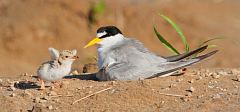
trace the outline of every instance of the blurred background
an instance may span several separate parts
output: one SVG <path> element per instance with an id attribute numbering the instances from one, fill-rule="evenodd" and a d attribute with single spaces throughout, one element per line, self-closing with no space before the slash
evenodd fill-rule
<path id="1" fill-rule="evenodd" d="M 96 0 L 0 0 L 0 74 L 4 76 L 14 76 L 25 72 L 34 73 L 41 63 L 50 59 L 48 51 L 48 47 L 53 47 L 57 49 L 77 49 L 80 60 L 75 62 L 73 68 L 81 70 L 83 65 L 87 63 L 94 63 L 96 54 L 96 46 L 83 49 L 84 45 L 93 38 L 95 37 L 97 28 L 101 26 L 110 25 L 114 25 L 121 29 L 124 35 L 128 37 L 139 39 L 152 51 L 163 56 L 167 56 L 172 54 L 158 40 L 153 31 L 153 26 L 156 26 L 158 31 L 179 50 L 184 52 L 184 46 L 173 28 L 157 14 L 161 13 L 169 17 L 177 23 L 182 29 L 190 44 L 191 49 L 196 48 L 199 44 L 205 40 L 217 37 L 224 37 L 225 39 L 214 41 L 210 43 L 219 46 L 208 50 L 218 49 L 221 51 L 206 61 L 196 65 L 204 68 L 209 67 L 240 67 L 240 62 L 239 58 L 240 54 L 240 0 L 196 0 L 192 1 L 186 0 L 118 0 L 120 1 L 106 0 L 102 1 Z"/>

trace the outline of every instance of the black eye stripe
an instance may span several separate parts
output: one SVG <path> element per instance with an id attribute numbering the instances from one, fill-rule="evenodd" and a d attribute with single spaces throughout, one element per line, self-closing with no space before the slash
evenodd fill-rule
<path id="1" fill-rule="evenodd" d="M 97 33 L 101 33 L 106 32 L 106 34 L 98 38 L 101 38 L 99 39 L 103 38 L 116 35 L 118 34 L 122 34 L 122 33 L 117 27 L 113 26 L 106 26 L 104 27 L 100 27 L 97 31 Z"/>
<path id="2" fill-rule="evenodd" d="M 104 35 L 98 38 L 101 38 L 99 39 L 105 38 L 109 36 L 113 36 L 112 35 L 108 33 Z"/>

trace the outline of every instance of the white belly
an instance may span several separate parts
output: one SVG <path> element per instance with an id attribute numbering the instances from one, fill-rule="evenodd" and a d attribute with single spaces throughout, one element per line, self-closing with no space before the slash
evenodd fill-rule
<path id="1" fill-rule="evenodd" d="M 38 76 L 42 79 L 48 81 L 53 81 L 62 79 L 63 77 L 69 74 L 71 70 L 71 65 L 70 67 L 66 67 L 62 68 L 63 67 L 59 68 L 50 68 L 49 66 L 45 66 L 38 71 Z"/>

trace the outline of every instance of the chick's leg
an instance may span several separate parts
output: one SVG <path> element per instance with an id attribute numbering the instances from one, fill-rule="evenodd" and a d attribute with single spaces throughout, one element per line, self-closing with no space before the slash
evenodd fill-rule
<path id="1" fill-rule="evenodd" d="M 40 79 L 41 85 L 40 89 L 43 90 L 45 89 L 45 85 L 44 81 Z"/>

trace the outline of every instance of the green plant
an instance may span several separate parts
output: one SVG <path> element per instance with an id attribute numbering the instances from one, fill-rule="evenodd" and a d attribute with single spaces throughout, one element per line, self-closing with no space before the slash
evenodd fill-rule
<path id="1" fill-rule="evenodd" d="M 185 47 L 185 52 L 189 52 L 190 48 L 190 47 L 185 36 L 184 35 L 184 34 L 178 25 L 172 20 L 168 17 L 162 14 L 159 14 L 162 18 L 168 22 L 175 30 L 178 34 L 182 41 Z M 169 50 L 173 53 L 177 55 L 178 54 L 180 54 L 180 52 L 167 41 L 157 30 L 155 26 L 154 27 L 154 32 L 155 34 L 163 45 Z M 201 47 L 206 44 L 210 42 L 211 41 L 219 39 L 224 39 L 221 37 L 215 37 L 217 38 L 213 38 L 205 41 L 200 44 L 199 47 Z M 215 47 L 217 46 L 215 45 L 208 45 L 208 48 Z M 194 57 L 198 56 L 196 55 L 198 54 L 194 55 Z"/>
<path id="2" fill-rule="evenodd" d="M 99 18 L 99 16 L 103 14 L 106 8 L 106 5 L 104 0 L 101 0 L 96 3 L 91 3 L 90 9 L 88 13 L 88 18 L 90 26 L 91 24 L 95 24 L 96 23 L 98 18 Z"/>

